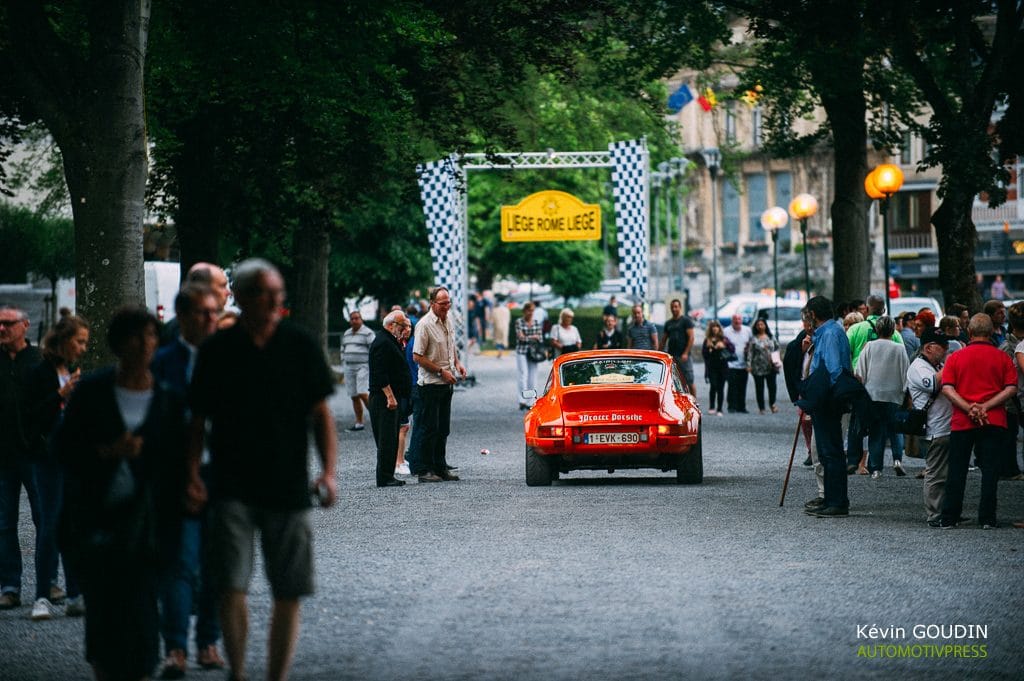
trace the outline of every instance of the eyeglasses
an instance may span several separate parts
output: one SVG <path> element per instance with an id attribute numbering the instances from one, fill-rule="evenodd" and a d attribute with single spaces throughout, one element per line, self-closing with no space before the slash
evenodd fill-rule
<path id="1" fill-rule="evenodd" d="M 447 307 L 451 305 L 451 301 L 449 300 L 447 301 L 435 301 L 435 303 L 433 304 L 443 307 Z"/>
<path id="2" fill-rule="evenodd" d="M 11 327 L 15 326 L 24 322 L 26 320 L 17 319 L 19 320 L 0 320 L 0 327 Z"/>

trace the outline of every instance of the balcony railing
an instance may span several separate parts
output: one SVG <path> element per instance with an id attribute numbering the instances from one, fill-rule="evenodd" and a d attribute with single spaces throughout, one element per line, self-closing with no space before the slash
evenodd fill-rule
<path id="1" fill-rule="evenodd" d="M 1021 210 L 1021 201 L 1009 201 L 995 208 L 990 208 L 984 205 L 975 205 L 972 210 L 972 219 L 975 225 L 996 224 L 1002 225 L 1002 223 L 1020 221 L 1024 215 L 1024 210 Z"/>
<path id="2" fill-rule="evenodd" d="M 897 233 L 890 234 L 889 239 L 889 244 L 890 250 L 935 250 L 936 246 L 931 231 L 927 232 L 919 232 Z"/>

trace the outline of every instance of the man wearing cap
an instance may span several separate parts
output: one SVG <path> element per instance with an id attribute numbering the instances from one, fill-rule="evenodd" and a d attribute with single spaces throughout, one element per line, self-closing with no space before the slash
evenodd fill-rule
<path id="1" fill-rule="evenodd" d="M 970 454 L 974 450 L 982 474 L 978 521 L 984 529 L 997 527 L 996 498 L 999 470 L 999 459 L 1005 440 L 1007 423 L 1005 401 L 1017 394 L 1017 376 L 1011 360 L 991 342 L 993 327 L 991 318 L 982 312 L 972 317 L 968 327 L 970 344 L 949 357 L 942 372 L 943 392 L 954 407 L 951 424 L 949 474 L 938 527 L 955 527 L 960 520 Z"/>
<path id="2" fill-rule="evenodd" d="M 907 372 L 907 386 L 914 408 L 927 410 L 926 433 L 918 439 L 924 443 L 926 463 L 924 490 L 925 509 L 929 526 L 940 526 L 941 510 L 948 474 L 951 419 L 953 408 L 949 400 L 942 392 L 942 369 L 949 343 L 945 335 L 931 328 L 927 328 L 922 332 L 920 354 L 910 365 Z"/>

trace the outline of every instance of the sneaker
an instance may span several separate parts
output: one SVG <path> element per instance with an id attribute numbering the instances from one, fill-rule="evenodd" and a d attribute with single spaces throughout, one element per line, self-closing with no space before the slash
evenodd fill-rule
<path id="1" fill-rule="evenodd" d="M 20 596 L 17 592 L 9 591 L 0 594 L 0 610 L 12 609 L 20 606 L 21 604 Z"/>
<path id="2" fill-rule="evenodd" d="M 85 615 L 85 605 L 83 596 L 78 596 L 67 599 L 65 610 L 65 615 L 69 617 L 81 617 Z"/>
<path id="3" fill-rule="evenodd" d="M 361 431 L 365 430 L 365 425 L 357 423 L 350 427 L 346 429 L 349 432 L 354 432 Z"/>
<path id="4" fill-rule="evenodd" d="M 894 463 L 894 468 L 896 476 L 901 477 L 906 476 L 906 473 L 901 462 L 896 460 Z"/>
<path id="5" fill-rule="evenodd" d="M 33 605 L 31 613 L 31 619 L 34 621 L 48 620 L 52 618 L 52 605 L 47 598 L 38 598 Z"/>
<path id="6" fill-rule="evenodd" d="M 871 473 L 871 479 L 874 480 L 879 480 L 881 477 L 881 472 L 879 471 L 875 471 Z"/>
<path id="7" fill-rule="evenodd" d="M 49 599 L 52 605 L 62 604 L 66 597 L 65 591 L 56 585 L 51 585 Z"/>
<path id="8" fill-rule="evenodd" d="M 410 469 L 407 463 L 403 462 L 396 467 L 395 472 L 396 475 L 410 475 Z"/>
<path id="9" fill-rule="evenodd" d="M 186 675 L 187 667 L 187 661 L 186 652 L 181 649 L 174 649 L 169 651 L 160 673 L 159 679 L 182 679 Z"/>

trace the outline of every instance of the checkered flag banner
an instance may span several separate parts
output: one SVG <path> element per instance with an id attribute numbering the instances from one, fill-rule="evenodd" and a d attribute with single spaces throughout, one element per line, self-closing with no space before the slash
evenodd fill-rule
<path id="1" fill-rule="evenodd" d="M 609 144 L 610 157 L 613 163 L 612 177 L 618 245 L 619 273 L 634 296 L 646 299 L 648 283 L 648 253 L 649 247 L 648 224 L 649 209 L 648 205 L 649 153 L 643 141 L 633 140 Z"/>
<path id="2" fill-rule="evenodd" d="M 466 301 L 464 289 L 466 278 L 465 237 L 463 204 L 465 199 L 462 171 L 454 156 L 417 166 L 417 171 L 436 284 L 446 287 L 449 291 L 452 303 L 453 321 L 461 320 Z M 458 346 L 465 348 L 465 325 L 457 322 L 455 328 Z"/>

